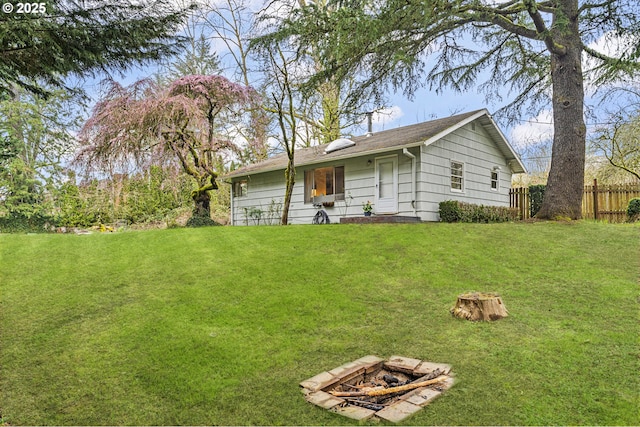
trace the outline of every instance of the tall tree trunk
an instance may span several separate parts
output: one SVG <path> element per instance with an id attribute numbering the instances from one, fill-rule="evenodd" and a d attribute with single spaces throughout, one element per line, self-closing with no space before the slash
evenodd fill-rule
<path id="1" fill-rule="evenodd" d="M 321 143 L 329 143 L 336 139 L 340 138 L 341 132 L 339 111 L 340 107 L 339 87 L 333 82 L 328 82 L 321 86 L 319 90 L 321 94 L 322 100 L 321 104 L 323 115 L 322 139 Z"/>
<path id="2" fill-rule="evenodd" d="M 193 217 L 201 217 L 211 219 L 210 208 L 210 201 L 211 197 L 208 191 L 194 191 L 192 195 L 193 200 L 195 205 L 193 211 Z"/>
<path id="3" fill-rule="evenodd" d="M 554 135 L 551 166 L 548 181 L 541 208 L 536 217 L 544 219 L 553 219 L 559 217 L 568 217 L 572 219 L 580 219 L 582 215 L 582 200 L 584 188 L 584 177 L 586 129 L 584 121 L 584 83 L 581 62 L 582 46 L 578 25 L 577 0 L 560 0 L 565 16 L 556 15 L 555 19 L 567 19 L 562 23 L 556 23 L 559 30 L 553 30 L 555 39 L 567 49 L 563 54 L 551 53 L 554 127 Z"/>
<path id="4" fill-rule="evenodd" d="M 194 217 L 198 217 L 211 219 L 210 208 L 210 201 L 211 199 L 210 190 L 218 190 L 218 186 L 216 180 L 216 174 L 211 171 L 207 171 L 196 177 L 198 184 L 198 189 L 191 192 L 191 195 L 195 205 L 192 215 Z"/>
<path id="5" fill-rule="evenodd" d="M 292 194 L 293 189 L 295 182 L 295 170 L 293 152 L 289 156 L 289 161 L 285 173 L 286 188 L 284 201 L 281 219 L 281 225 L 288 225 L 288 216 Z"/>

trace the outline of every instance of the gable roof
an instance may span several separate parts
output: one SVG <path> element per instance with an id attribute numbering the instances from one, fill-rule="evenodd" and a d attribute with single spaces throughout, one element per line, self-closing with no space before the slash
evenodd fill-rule
<path id="1" fill-rule="evenodd" d="M 325 154 L 325 150 L 329 144 L 326 144 L 295 150 L 295 161 L 296 167 L 384 152 L 399 149 L 417 146 L 422 144 L 429 145 L 450 133 L 477 119 L 496 143 L 498 147 L 511 167 L 514 173 L 522 173 L 526 171 L 522 163 L 508 142 L 491 117 L 486 109 L 482 109 L 435 120 L 378 132 L 351 138 L 355 145 Z M 242 167 L 222 177 L 231 178 L 285 169 L 288 161 L 286 153 L 282 153 L 259 162 Z"/>

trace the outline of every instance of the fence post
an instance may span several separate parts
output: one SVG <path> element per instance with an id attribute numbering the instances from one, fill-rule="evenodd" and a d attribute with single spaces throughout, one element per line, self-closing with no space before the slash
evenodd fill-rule
<path id="1" fill-rule="evenodd" d="M 593 184 L 593 197 L 594 215 L 594 219 L 597 220 L 599 219 L 599 215 L 598 196 L 598 192 L 597 179 L 594 179 Z"/>
<path id="2" fill-rule="evenodd" d="M 522 220 L 524 220 L 528 218 L 526 207 L 526 196 L 525 187 L 522 187 L 519 192 L 519 202 L 520 216 Z"/>

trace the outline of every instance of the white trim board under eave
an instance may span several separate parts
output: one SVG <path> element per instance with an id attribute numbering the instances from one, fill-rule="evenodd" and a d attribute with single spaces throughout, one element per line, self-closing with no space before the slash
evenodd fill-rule
<path id="1" fill-rule="evenodd" d="M 424 146 L 428 146 L 441 139 L 445 136 L 466 125 L 476 120 L 484 115 L 490 116 L 487 109 L 482 109 L 475 114 L 459 122 L 455 125 L 449 128 L 442 131 L 423 142 Z"/>

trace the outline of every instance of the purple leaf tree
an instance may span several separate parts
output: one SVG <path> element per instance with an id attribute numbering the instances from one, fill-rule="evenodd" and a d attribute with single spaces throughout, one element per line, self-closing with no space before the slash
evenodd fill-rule
<path id="1" fill-rule="evenodd" d="M 145 168 L 153 164 L 173 163 L 179 165 L 182 171 L 192 177 L 196 184 L 192 193 L 194 204 L 193 216 L 210 218 L 210 191 L 218 189 L 216 179 L 221 166 L 229 156 L 242 155 L 248 150 L 257 153 L 264 153 L 266 120 L 259 107 L 259 96 L 254 89 L 234 83 L 221 76 L 190 75 L 180 78 L 164 88 L 150 80 L 142 80 L 126 87 L 110 80 L 106 94 L 95 106 L 90 117 L 79 133 L 81 147 L 76 158 L 77 163 L 90 170 L 111 170 L 113 165 L 133 163 L 139 168 Z"/>

